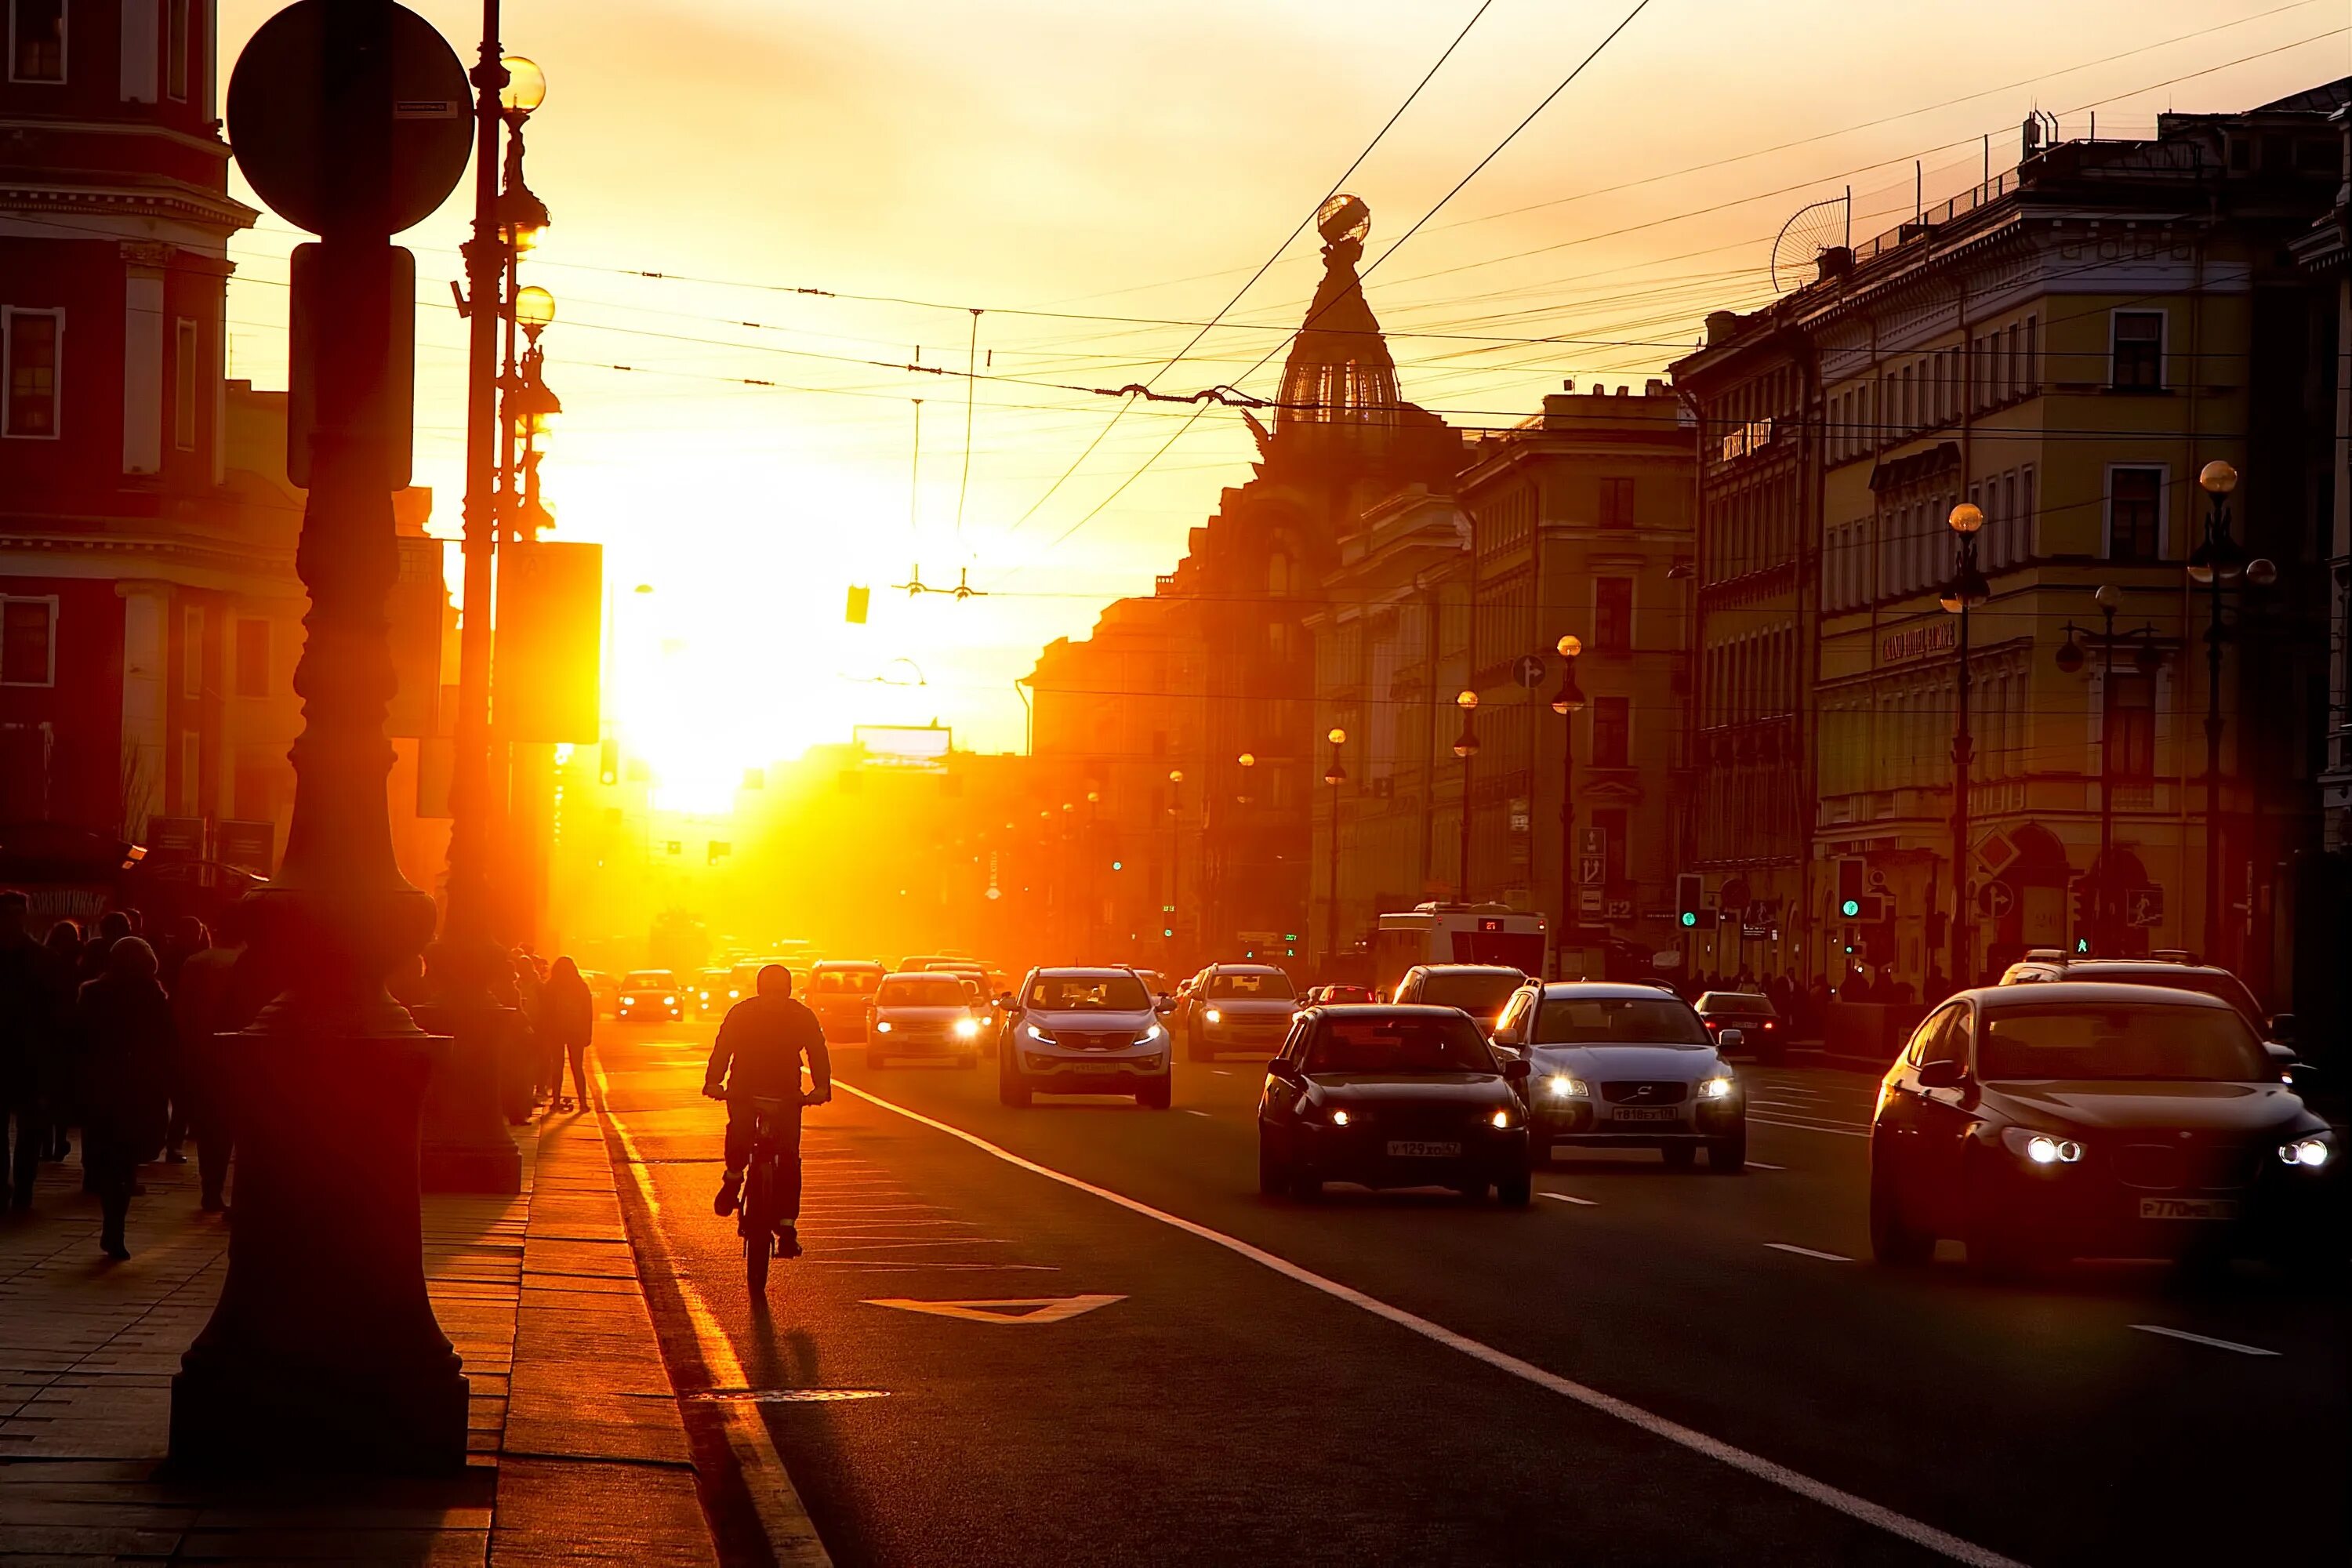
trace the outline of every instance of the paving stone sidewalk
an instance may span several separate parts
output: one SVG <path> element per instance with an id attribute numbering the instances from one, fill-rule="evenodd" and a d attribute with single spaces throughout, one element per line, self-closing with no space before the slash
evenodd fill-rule
<path id="1" fill-rule="evenodd" d="M 0 1564 L 310 1563 L 509 1566 L 625 1562 L 633 1568 L 705 1568 L 716 1562 L 682 1424 L 625 1236 L 606 1149 L 593 1115 L 560 1115 L 517 1131 L 528 1190 L 515 1198 L 429 1195 L 424 1202 L 425 1268 L 437 1320 L 463 1357 L 472 1393 L 467 1469 L 448 1479 L 194 1484 L 159 1474 L 167 1448 L 170 1375 L 210 1314 L 226 1270 L 227 1222 L 199 1211 L 194 1164 L 146 1166 L 127 1228 L 131 1260 L 110 1264 L 98 1251 L 98 1200 L 81 1193 L 79 1159 L 45 1167 L 31 1213 L 0 1213 Z"/>

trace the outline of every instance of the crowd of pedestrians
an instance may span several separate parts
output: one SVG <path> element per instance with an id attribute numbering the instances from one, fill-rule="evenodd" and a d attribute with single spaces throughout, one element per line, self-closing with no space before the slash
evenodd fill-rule
<path id="1" fill-rule="evenodd" d="M 191 916 L 172 920 L 151 942 L 139 910 L 110 910 L 88 931 L 75 920 L 58 920 L 37 936 L 30 898 L 20 890 L 0 889 L 0 1197 L 11 1213 L 32 1208 L 41 1165 L 80 1159 L 83 1190 L 100 1200 L 103 1255 L 117 1261 L 130 1258 L 126 1226 L 143 1163 L 185 1163 L 193 1142 L 203 1212 L 228 1217 L 238 1103 L 236 1038 L 280 990 L 248 942 L 247 904 L 228 904 L 210 925 Z M 475 1001 L 487 994 L 503 1107 L 510 1121 L 588 1108 L 585 1059 L 596 1008 L 574 962 L 487 947 L 478 964 L 432 963 L 393 990 L 403 1003 Z M 575 1098 L 561 1094 L 567 1063 Z"/>

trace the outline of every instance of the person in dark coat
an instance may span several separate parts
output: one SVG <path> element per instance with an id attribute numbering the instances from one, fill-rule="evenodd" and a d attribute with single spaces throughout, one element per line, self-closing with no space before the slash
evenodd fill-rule
<path id="1" fill-rule="evenodd" d="M 10 1205 L 21 1212 L 31 1207 L 39 1163 L 52 1147 L 47 1082 L 64 974 L 54 955 L 29 934 L 30 900 L 21 890 L 0 891 L 0 1176 Z"/>
<path id="2" fill-rule="evenodd" d="M 178 994 L 183 969 L 190 959 L 212 947 L 212 936 L 202 921 L 193 916 L 182 916 L 173 921 L 157 945 L 159 980 L 170 998 Z M 187 1163 L 183 1147 L 191 1131 L 193 1086 L 186 1081 L 184 1051 L 175 1048 L 167 1087 L 169 1106 L 164 1158 L 173 1164 Z"/>
<path id="3" fill-rule="evenodd" d="M 81 927 L 72 920 L 59 920 L 51 926 L 43 942 L 51 958 L 52 1007 L 44 1052 L 37 1064 L 48 1134 L 48 1147 L 43 1158 L 60 1163 L 72 1152 L 68 1129 L 79 1124 L 79 1049 L 72 1026 L 72 1015 L 85 942 Z"/>
<path id="4" fill-rule="evenodd" d="M 793 1108 L 782 1123 L 792 1148 L 779 1196 L 782 1214 L 780 1257 L 800 1256 L 795 1232 L 801 1193 L 799 1135 L 801 1105 L 826 1103 L 832 1093 L 829 1053 L 822 1026 L 814 1012 L 792 996 L 792 973 L 783 964 L 769 964 L 758 971 L 756 994 L 733 1005 L 723 1020 L 707 1067 L 702 1093 L 729 1104 L 722 1182 L 714 1202 L 714 1211 L 724 1217 L 737 1208 L 754 1131 L 752 1100 L 781 1099 Z M 803 1058 L 814 1086 L 804 1098 L 800 1088 Z"/>
<path id="5" fill-rule="evenodd" d="M 562 1085 L 563 1064 L 568 1061 L 579 1108 L 590 1107 L 584 1068 L 585 1052 L 592 1038 L 595 1011 L 593 995 L 572 957 L 558 957 L 539 994 L 539 1027 L 551 1060 L 549 1089 L 551 1110 Z"/>
<path id="6" fill-rule="evenodd" d="M 171 1006 L 158 980 L 155 952 L 142 939 L 124 935 L 111 944 L 104 973 L 82 984 L 76 1005 L 76 1022 L 83 1050 L 86 1173 L 102 1205 L 101 1249 L 118 1262 L 130 1257 L 123 1232 L 138 1164 L 155 1156 L 163 1141 L 166 1114 L 166 1083 L 175 1040 Z"/>
<path id="7" fill-rule="evenodd" d="M 219 921 L 219 942 L 190 955 L 181 966 L 178 984 L 171 992 L 177 1046 L 176 1086 L 185 1094 L 189 1129 L 196 1142 L 202 1210 L 215 1214 L 226 1212 L 226 1184 L 235 1147 L 234 1041 L 223 1037 L 246 1029 L 272 995 L 261 974 L 262 964 L 247 945 L 248 908 L 240 902 L 226 909 Z"/>

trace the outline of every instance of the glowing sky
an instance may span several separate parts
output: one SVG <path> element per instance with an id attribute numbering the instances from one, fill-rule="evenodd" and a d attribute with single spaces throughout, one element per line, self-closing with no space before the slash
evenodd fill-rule
<path id="1" fill-rule="evenodd" d="M 1158 372 L 1234 290 L 1333 182 L 1476 8 L 1475 0 L 805 5 L 777 0 L 508 0 L 504 43 L 545 68 L 551 95 L 530 129 L 529 177 L 556 218 L 525 275 L 559 296 L 548 374 L 567 411 L 543 476 L 563 537 L 604 541 L 618 599 L 620 672 L 606 706 L 667 775 L 713 782 L 865 721 L 944 721 L 986 750 L 1019 745 L 1022 710 L 1011 687 L 1045 639 L 1085 633 L 1104 599 L 1150 588 L 1252 451 L 1237 416 L 1210 414 L 1083 527 L 1184 420 L 1163 405 L 1131 410 L 1062 489 L 1036 503 L 1109 418 L 1114 401 L 1024 382 L 1114 387 Z M 2057 110 L 2068 133 L 2146 134 L 2159 110 L 2240 109 L 2352 69 L 2343 0 L 1983 0 L 1965 6 L 1836 1 L 1657 0 L 1542 117 L 1367 284 L 1412 397 L 1463 424 L 1509 424 L 1565 377 L 1639 380 L 1683 352 L 1706 310 L 1759 303 L 1771 237 L 1800 205 L 1853 184 L 1858 238 L 1909 216 L 1916 157 L 1932 203 L 1979 176 L 2011 164 L 2027 108 Z M 1623 5 L 1499 0 L 1358 174 L 1378 258 L 1622 17 Z M 436 487 L 436 531 L 456 532 L 461 488 L 462 332 L 446 292 L 468 204 L 463 193 L 404 239 L 420 253 L 418 481 Z M 1187 390 L 1234 380 L 1267 393 L 1318 269 L 1311 229 L 1159 387 Z M 286 225 L 272 216 L 234 246 L 232 374 L 283 385 Z M 994 375 L 978 387 L 963 517 L 964 383 L 844 361 L 962 367 L 974 307 Z M 915 561 L 934 584 L 965 568 L 992 596 L 961 604 L 887 593 Z M 226 69 L 269 0 L 225 0 L 220 56 Z M 471 61 L 479 7 L 417 2 Z M 910 397 L 924 398 L 920 499 L 909 529 Z M 876 588 L 871 626 L 841 625 L 849 583 Z M 931 302 L 939 307 L 794 294 L 794 287 Z"/>

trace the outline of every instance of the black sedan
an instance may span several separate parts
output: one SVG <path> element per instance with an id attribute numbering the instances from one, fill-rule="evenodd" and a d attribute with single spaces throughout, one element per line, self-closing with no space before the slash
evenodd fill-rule
<path id="1" fill-rule="evenodd" d="M 2001 1274 L 2078 1257 L 2173 1257 L 2266 1252 L 2292 1264 L 2325 1263 L 2328 1249 L 2343 1250 L 2328 1193 L 2339 1151 L 2335 1135 L 2283 1081 L 2280 1064 L 2235 1008 L 2209 995 L 2147 987 L 2062 982 L 1961 992 L 1923 1021 L 1881 1086 L 1871 1141 L 1870 1228 L 1874 1256 L 1885 1264 L 1918 1264 L 1943 1237 L 1962 1239 L 1974 1267 Z"/>
<path id="2" fill-rule="evenodd" d="M 1261 1192 L 1312 1200 L 1328 1182 L 1343 1180 L 1375 1188 L 1444 1186 L 1479 1198 L 1492 1186 L 1504 1205 L 1525 1207 L 1533 1194 L 1525 1111 L 1513 1083 L 1527 1074 L 1525 1063 L 1500 1064 L 1469 1016 L 1454 1007 L 1403 1005 L 1337 1005 L 1309 1007 L 1296 1019 L 1281 1050 L 1269 1064 L 1258 1116 Z"/>

